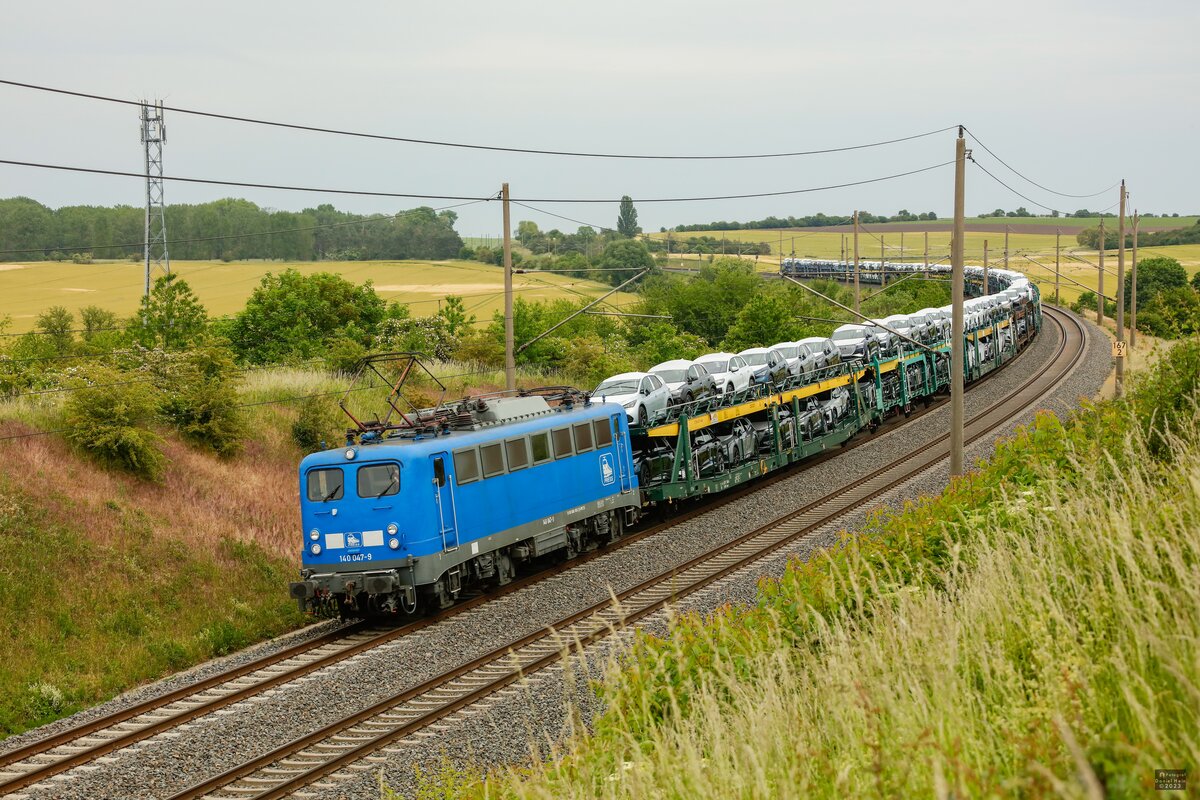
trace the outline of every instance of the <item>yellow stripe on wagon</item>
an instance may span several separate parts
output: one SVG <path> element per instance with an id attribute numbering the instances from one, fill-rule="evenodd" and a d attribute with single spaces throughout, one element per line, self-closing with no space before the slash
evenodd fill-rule
<path id="1" fill-rule="evenodd" d="M 775 406 L 788 404 L 794 399 L 803 399 L 859 380 L 868 370 L 861 369 L 855 372 L 842 375 L 812 384 L 763 397 L 694 417 L 688 419 L 688 429 L 692 432 L 723 422 L 732 420 L 765 410 Z M 678 423 L 671 423 L 646 430 L 649 437 L 667 437 L 678 436 L 680 429 Z"/>

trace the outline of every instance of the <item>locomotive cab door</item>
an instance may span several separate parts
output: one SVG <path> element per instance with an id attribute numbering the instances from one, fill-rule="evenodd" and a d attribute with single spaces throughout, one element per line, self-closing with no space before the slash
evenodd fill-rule
<path id="1" fill-rule="evenodd" d="M 617 461 L 618 467 L 620 490 L 622 494 L 632 491 L 632 475 L 631 450 L 628 443 L 628 434 L 622 427 L 617 416 L 613 416 L 610 421 L 615 432 Z"/>
<path id="2" fill-rule="evenodd" d="M 446 451 L 430 456 L 433 474 L 432 483 L 443 550 L 448 551 L 456 550 L 458 546 L 458 529 L 452 479 L 449 469 L 450 458 Z"/>

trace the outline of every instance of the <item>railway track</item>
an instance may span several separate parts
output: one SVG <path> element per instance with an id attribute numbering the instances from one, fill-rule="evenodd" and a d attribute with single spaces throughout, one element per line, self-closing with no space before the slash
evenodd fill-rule
<path id="1" fill-rule="evenodd" d="M 0 755 L 0 795 L 6 795 L 239 702 L 459 614 L 466 613 L 495 599 L 688 521 L 713 508 L 729 503 L 873 440 L 862 435 L 840 447 L 728 493 L 697 499 L 692 508 L 666 521 L 632 533 L 605 549 L 583 554 L 571 560 L 533 573 L 491 592 L 473 597 L 430 617 L 391 628 L 355 623 L 211 676 L 23 746 Z M 876 436 L 933 411 L 948 400 L 944 398 L 912 413 L 908 419 L 892 418 L 881 427 Z M 998 374 L 993 371 L 975 386 Z"/>
<path id="2" fill-rule="evenodd" d="M 658 611 L 674 599 L 694 593 L 808 535 L 938 463 L 948 454 L 948 435 L 919 446 L 849 486 L 842 487 L 809 504 L 616 595 L 616 603 L 604 601 L 562 619 L 545 630 L 522 637 L 420 685 L 412 687 L 176 794 L 173 798 L 276 798 L 294 795 L 310 787 L 306 794 L 320 797 L 338 787 L 330 777 L 348 768 L 359 771 L 372 768 L 374 754 L 558 661 L 573 650 L 591 645 Z M 987 435 L 1057 387 L 1083 355 L 1087 334 L 1078 319 L 1047 307 L 1043 316 L 1062 332 L 1055 355 L 1017 388 L 969 419 L 964 437 L 969 444 Z"/>

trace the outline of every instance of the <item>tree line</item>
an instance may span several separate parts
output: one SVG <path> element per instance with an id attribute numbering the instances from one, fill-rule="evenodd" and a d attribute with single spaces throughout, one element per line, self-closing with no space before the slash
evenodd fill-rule
<path id="1" fill-rule="evenodd" d="M 200 204 L 174 204 L 165 208 L 169 254 L 174 259 L 207 260 L 279 259 L 297 261 L 395 259 L 440 259 L 456 257 L 464 244 L 455 229 L 456 213 L 421 207 L 389 215 L 363 215 L 340 211 L 327 203 L 298 212 L 267 209 L 246 200 L 229 198 Z M 25 196 L 0 200 L 0 258 L 16 261 L 142 258 L 144 235 L 144 209 L 131 206 L 66 206 L 55 210 Z"/>
<path id="2" fill-rule="evenodd" d="M 750 229 L 769 229 L 803 227 L 823 227 L 847 225 L 853 224 L 853 216 L 828 215 L 820 213 L 814 215 L 797 217 L 793 216 L 782 217 L 770 216 L 763 219 L 744 222 L 732 221 L 718 221 L 705 224 L 677 225 L 672 230 L 676 232 L 735 230 Z M 903 209 L 893 215 L 876 215 L 866 211 L 859 211 L 859 221 L 863 224 L 873 224 L 891 222 L 932 221 L 939 219 L 935 211 L 916 214 Z M 666 232 L 667 228 L 662 228 L 660 232 Z"/>

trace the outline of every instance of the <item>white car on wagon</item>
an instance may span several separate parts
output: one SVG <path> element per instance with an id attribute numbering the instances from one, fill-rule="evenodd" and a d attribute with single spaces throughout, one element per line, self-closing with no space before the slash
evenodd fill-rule
<path id="1" fill-rule="evenodd" d="M 699 356 L 694 362 L 701 365 L 715 378 L 719 390 L 726 394 L 743 391 L 750 386 L 753 371 L 743 357 L 732 353 L 724 352 L 719 352 Z"/>
<path id="2" fill-rule="evenodd" d="M 644 427 L 655 413 L 666 409 L 671 400 L 671 392 L 659 377 L 648 373 L 632 372 L 615 375 L 602 381 L 591 394 L 593 398 L 600 398 L 605 402 L 617 403 L 624 407 L 630 423 Z"/>

